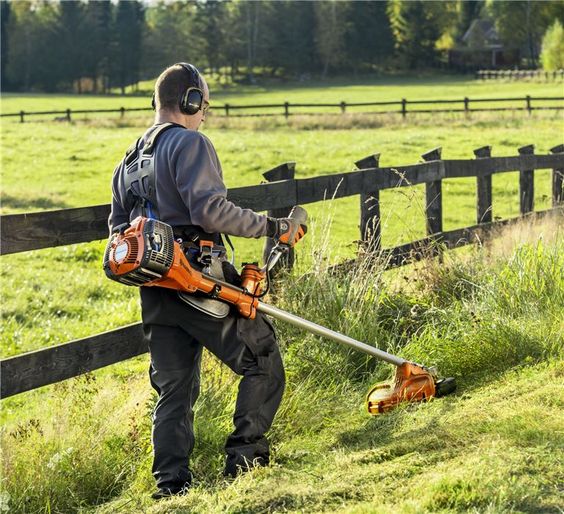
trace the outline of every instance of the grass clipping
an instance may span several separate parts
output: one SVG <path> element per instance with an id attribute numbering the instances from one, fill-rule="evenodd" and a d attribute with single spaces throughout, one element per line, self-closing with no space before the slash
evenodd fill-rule
<path id="1" fill-rule="evenodd" d="M 459 393 L 433 402 L 400 408 L 389 415 L 373 418 L 364 413 L 363 396 L 370 384 L 390 376 L 390 367 L 359 353 L 278 322 L 277 329 L 286 364 L 288 384 L 283 403 L 270 434 L 274 456 L 272 465 L 227 483 L 221 478 L 223 440 L 230 431 L 237 379 L 208 355 L 204 362 L 202 390 L 196 413 L 197 444 L 191 463 L 198 481 L 187 496 L 154 504 L 147 496 L 153 486 L 151 474 L 150 416 L 155 400 L 143 372 L 120 372 L 120 365 L 4 401 L 6 422 L 2 430 L 3 472 L 0 512 L 74 512 L 84 508 L 98 512 L 350 512 L 493 512 L 528 511 L 559 512 L 558 478 L 562 472 L 558 426 L 562 427 L 562 393 L 558 386 L 563 375 L 564 243 L 560 219 L 534 226 L 514 227 L 483 247 L 446 253 L 442 263 L 431 260 L 387 273 L 378 259 L 365 259 L 354 269 L 336 276 L 321 252 L 312 253 L 313 264 L 279 280 L 269 301 L 313 321 L 406 358 L 438 367 L 442 374 L 458 377 Z M 323 247 L 322 241 L 313 242 L 312 248 Z"/>

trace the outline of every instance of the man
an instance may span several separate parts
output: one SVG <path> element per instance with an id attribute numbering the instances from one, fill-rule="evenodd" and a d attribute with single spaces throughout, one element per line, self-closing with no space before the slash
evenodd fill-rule
<path id="1" fill-rule="evenodd" d="M 236 473 L 269 463 L 269 444 L 264 434 L 270 427 L 282 397 L 285 379 L 283 367 L 273 328 L 269 320 L 259 312 L 254 320 L 241 318 L 233 308 L 225 315 L 208 308 L 211 300 L 180 297 L 176 291 L 155 287 L 141 287 L 143 329 L 148 340 L 151 359 L 149 380 L 159 396 L 154 412 L 152 437 L 154 452 L 153 473 L 159 490 L 152 496 L 157 499 L 185 492 L 193 479 L 187 462 L 194 446 L 193 407 L 199 393 L 201 355 L 203 345 L 241 377 L 234 418 L 234 430 L 227 440 L 224 475 L 234 477 Z M 198 131 L 209 106 L 209 89 L 203 77 L 193 65 L 180 63 L 165 69 L 156 82 L 153 104 L 156 111 L 155 123 L 127 153 L 114 172 L 112 206 L 109 221 L 110 230 L 141 215 L 156 217 L 172 226 L 176 237 L 182 238 L 192 250 L 197 249 L 198 240 L 210 240 L 220 244 L 222 234 L 256 238 L 266 236 L 280 239 L 296 230 L 295 220 L 272 219 L 235 205 L 227 199 L 220 162 L 211 141 Z M 306 231 L 304 226 L 293 243 Z"/>

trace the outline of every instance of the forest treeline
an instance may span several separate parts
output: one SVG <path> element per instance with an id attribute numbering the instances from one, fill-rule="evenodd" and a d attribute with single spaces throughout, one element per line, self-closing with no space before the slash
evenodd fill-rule
<path id="1" fill-rule="evenodd" d="M 535 64 L 543 34 L 555 19 L 564 20 L 564 2 L 483 0 L 407 1 L 397 0 L 371 1 L 215 1 L 140 2 L 131 0 L 63 1 L 59 2 L 18 0 L 13 2 L 2 0 L 1 5 L 1 75 L 3 91 L 67 91 L 84 89 L 87 80 L 89 91 L 102 92 L 125 87 L 157 76 L 169 63 L 188 61 L 215 74 L 221 79 L 254 81 L 257 73 L 293 79 L 319 75 L 371 72 L 375 70 L 429 68 L 444 65 L 444 52 L 458 43 L 474 19 L 492 19 L 501 39 L 508 45 L 525 49 L 531 64 Z"/>

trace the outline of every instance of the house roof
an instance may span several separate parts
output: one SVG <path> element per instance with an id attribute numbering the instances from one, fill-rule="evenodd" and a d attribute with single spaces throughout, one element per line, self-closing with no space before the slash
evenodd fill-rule
<path id="1" fill-rule="evenodd" d="M 501 42 L 493 21 L 486 19 L 474 19 L 468 29 L 462 37 L 462 42 L 467 44 L 472 40 L 482 40 L 485 46 L 499 46 Z"/>

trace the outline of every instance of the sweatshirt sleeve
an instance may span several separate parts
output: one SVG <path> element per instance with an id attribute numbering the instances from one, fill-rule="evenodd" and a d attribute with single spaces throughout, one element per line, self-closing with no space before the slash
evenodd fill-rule
<path id="1" fill-rule="evenodd" d="M 258 238 L 266 235 L 267 217 L 256 213 L 249 209 L 243 209 L 227 199 L 227 191 L 223 182 L 221 166 L 215 150 L 211 142 L 203 135 L 193 131 L 189 136 L 185 138 L 177 156 L 175 171 L 175 178 L 179 193 L 188 209 L 192 223 L 199 226 L 208 233 L 221 232 L 229 235 Z"/>

